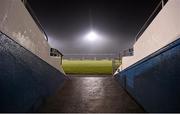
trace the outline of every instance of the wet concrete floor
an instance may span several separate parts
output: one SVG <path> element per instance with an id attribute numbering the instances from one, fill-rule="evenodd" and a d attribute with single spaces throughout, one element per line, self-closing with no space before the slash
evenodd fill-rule
<path id="1" fill-rule="evenodd" d="M 89 113 L 93 112 L 97 112 L 97 113 L 101 112 L 103 113 L 110 112 L 108 113 L 123 112 L 143 112 L 143 110 L 127 93 L 123 90 L 112 76 L 92 76 L 84 77 L 80 76 L 79 78 L 76 74 L 76 76 L 70 76 L 70 80 L 68 80 L 62 88 L 53 96 L 46 100 L 44 104 L 40 107 L 39 112 L 79 112 L 84 113 L 89 112 Z"/>

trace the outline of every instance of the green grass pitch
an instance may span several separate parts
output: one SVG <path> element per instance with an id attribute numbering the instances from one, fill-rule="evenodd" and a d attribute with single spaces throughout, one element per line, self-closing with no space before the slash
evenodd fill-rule
<path id="1" fill-rule="evenodd" d="M 63 65 L 62 63 L 65 73 L 68 74 L 112 74 L 112 61 L 110 60 L 63 60 Z"/>

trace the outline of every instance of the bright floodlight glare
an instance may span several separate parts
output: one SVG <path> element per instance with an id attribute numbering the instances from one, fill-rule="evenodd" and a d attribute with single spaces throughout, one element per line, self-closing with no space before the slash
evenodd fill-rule
<path id="1" fill-rule="evenodd" d="M 86 37 L 88 41 L 89 41 L 93 42 L 97 40 L 98 36 L 95 32 L 91 31 L 92 32 L 88 33 Z"/>

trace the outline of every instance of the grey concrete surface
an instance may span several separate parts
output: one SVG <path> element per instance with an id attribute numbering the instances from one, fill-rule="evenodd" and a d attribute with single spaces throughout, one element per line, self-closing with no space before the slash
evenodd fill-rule
<path id="1" fill-rule="evenodd" d="M 80 112 L 84 113 L 89 112 L 98 112 L 96 113 L 103 112 L 132 112 L 143 112 L 143 110 L 118 84 L 114 79 L 113 77 L 109 76 L 92 76 L 84 77 L 80 76 L 79 78 L 76 74 L 77 77 L 73 76 L 70 76 L 70 80 L 69 80 L 65 83 L 64 87 L 59 90 L 56 94 L 45 101 L 43 105 L 39 108 L 39 112 Z"/>
<path id="2" fill-rule="evenodd" d="M 62 66 L 59 65 L 60 61 L 60 58 L 51 57 L 49 53 L 50 48 L 51 48 L 49 44 L 46 39 L 44 32 L 40 29 L 22 2 L 22 0 L 0 0 L 0 31 L 5 34 L 28 50 L 45 61 L 52 66 L 61 72 L 64 73 Z"/>

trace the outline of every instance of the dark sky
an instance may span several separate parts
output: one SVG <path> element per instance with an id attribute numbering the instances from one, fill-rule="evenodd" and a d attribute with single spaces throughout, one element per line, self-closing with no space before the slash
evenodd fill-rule
<path id="1" fill-rule="evenodd" d="M 60 50 L 64 54 L 76 54 L 82 53 L 80 54 L 95 53 L 117 53 L 122 50 L 133 46 L 135 36 L 145 22 L 158 4 L 160 0 L 28 0 L 28 1 L 49 37 L 49 42 L 51 46 L 56 48 Z M 90 31 L 91 27 L 90 25 L 91 21 L 92 19 L 93 30 L 98 32 L 101 37 L 103 37 L 104 41 L 91 44 L 83 41 L 83 37 Z"/>

